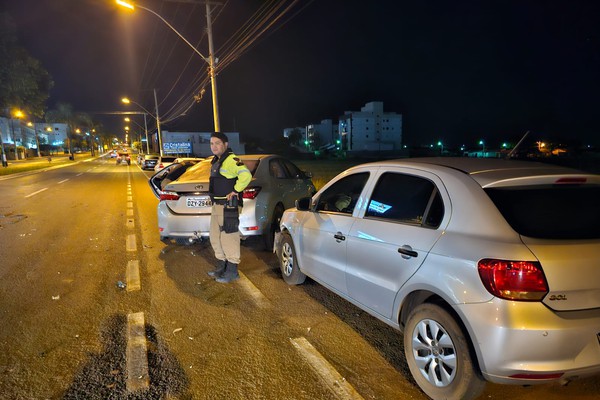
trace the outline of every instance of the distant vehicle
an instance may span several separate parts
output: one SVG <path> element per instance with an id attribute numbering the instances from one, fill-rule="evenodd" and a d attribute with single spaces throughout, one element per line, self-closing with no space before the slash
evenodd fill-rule
<path id="1" fill-rule="evenodd" d="M 146 154 L 139 165 L 142 170 L 153 170 L 160 156 L 156 154 Z"/>
<path id="2" fill-rule="evenodd" d="M 117 155 L 116 160 L 116 164 L 118 165 L 123 163 L 124 164 L 130 165 L 131 161 L 130 154 L 125 152 L 118 152 Z"/>
<path id="3" fill-rule="evenodd" d="M 403 332 L 405 358 L 415 381 L 426 394 L 434 399 L 474 399 L 483 391 L 486 380 L 502 384 L 527 385 L 568 380 L 600 373 L 600 176 L 571 169 L 532 162 L 473 158 L 417 158 L 364 164 L 348 169 L 330 181 L 316 195 L 298 200 L 295 208 L 286 210 L 282 217 L 276 247 L 283 279 L 290 284 L 301 284 L 308 276 L 372 315 Z"/>
<path id="4" fill-rule="evenodd" d="M 155 166 L 154 167 L 154 171 L 156 172 L 175 162 L 176 156 L 160 156 L 157 161 Z"/>
<path id="5" fill-rule="evenodd" d="M 116 158 L 117 156 L 117 152 L 118 151 L 114 150 L 110 152 L 109 155 L 110 158 Z"/>
<path id="6" fill-rule="evenodd" d="M 296 199 L 311 195 L 316 191 L 309 173 L 304 172 L 286 158 L 275 155 L 238 155 L 253 175 L 252 181 L 242 193 L 243 203 L 239 227 L 242 238 L 261 235 L 265 246 L 269 250 L 273 248 L 273 237 L 279 226 L 279 221 L 285 209 L 291 207 Z M 181 244 L 188 244 L 209 236 L 210 214 L 212 205 L 208 190 L 212 156 L 192 166 L 177 179 L 165 185 L 161 185 L 159 172 L 149 179 L 154 193 L 160 201 L 157 208 L 158 216 L 158 227 L 161 240 L 166 241 L 172 239 Z"/>

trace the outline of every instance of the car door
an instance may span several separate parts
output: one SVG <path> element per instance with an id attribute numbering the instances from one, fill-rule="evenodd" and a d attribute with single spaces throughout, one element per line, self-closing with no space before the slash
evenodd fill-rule
<path id="1" fill-rule="evenodd" d="M 273 158 L 269 160 L 269 170 L 278 200 L 281 200 L 285 208 L 293 207 L 295 201 L 299 198 L 311 195 L 307 184 L 305 181 L 303 172 L 289 161 L 282 158 Z"/>
<path id="2" fill-rule="evenodd" d="M 334 182 L 321 193 L 316 201 L 315 211 L 308 214 L 303 221 L 302 231 L 301 264 L 304 272 L 322 284 L 342 294 L 347 294 L 345 271 L 346 267 L 347 237 L 355 220 L 354 209 L 365 184 L 369 176 L 369 172 L 361 172 L 346 176 Z M 339 204 L 340 208 L 335 208 L 335 204 Z M 350 198 L 349 202 L 346 197 Z"/>
<path id="3" fill-rule="evenodd" d="M 439 187 L 441 183 L 435 175 L 414 170 L 389 169 L 379 176 L 369 199 L 361 213 L 362 217 L 356 219 L 348 235 L 348 247 L 346 277 L 349 296 L 385 318 L 391 318 L 395 297 L 401 287 L 418 269 L 444 230 L 440 227 L 445 212 L 443 195 Z"/>

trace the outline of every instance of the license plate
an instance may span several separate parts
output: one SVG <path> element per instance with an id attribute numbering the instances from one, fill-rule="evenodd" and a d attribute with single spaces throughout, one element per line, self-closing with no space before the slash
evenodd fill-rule
<path id="1" fill-rule="evenodd" d="M 204 198 L 188 198 L 187 197 L 186 202 L 187 207 L 194 208 L 199 208 L 208 207 L 212 206 L 212 203 L 210 199 Z"/>

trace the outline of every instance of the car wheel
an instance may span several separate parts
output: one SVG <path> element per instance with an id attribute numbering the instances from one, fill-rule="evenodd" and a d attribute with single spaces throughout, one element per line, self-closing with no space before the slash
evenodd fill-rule
<path id="1" fill-rule="evenodd" d="M 457 322 L 446 310 L 436 304 L 426 303 L 415 308 L 408 317 L 404 334 L 404 348 L 406 359 L 413 377 L 423 392 L 433 399 L 473 399 L 479 396 L 485 387 L 485 382 L 481 376 L 471 354 L 465 334 Z"/>
<path id="2" fill-rule="evenodd" d="M 282 236 L 277 253 L 279 257 L 280 268 L 284 281 L 289 284 L 292 285 L 302 284 L 306 279 L 306 275 L 300 271 L 297 258 L 295 252 L 292 237 L 287 233 L 283 233 Z"/>
<path id="3" fill-rule="evenodd" d="M 280 230 L 280 224 L 282 216 L 284 211 L 282 205 L 277 205 L 274 211 L 273 216 L 268 225 L 266 231 L 262 234 L 263 239 L 263 243 L 266 251 L 273 251 L 275 233 Z"/>

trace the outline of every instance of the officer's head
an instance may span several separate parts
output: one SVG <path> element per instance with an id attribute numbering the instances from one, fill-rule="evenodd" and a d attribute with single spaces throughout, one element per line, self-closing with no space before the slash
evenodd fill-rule
<path id="1" fill-rule="evenodd" d="M 215 156 L 219 157 L 227 150 L 228 146 L 228 139 L 226 135 L 220 132 L 215 132 L 211 134 L 210 143 L 211 151 Z"/>

